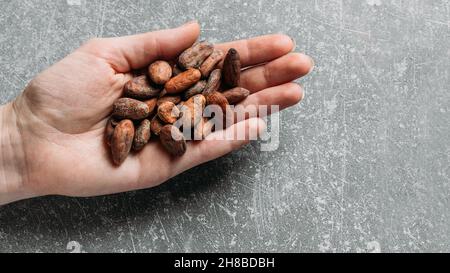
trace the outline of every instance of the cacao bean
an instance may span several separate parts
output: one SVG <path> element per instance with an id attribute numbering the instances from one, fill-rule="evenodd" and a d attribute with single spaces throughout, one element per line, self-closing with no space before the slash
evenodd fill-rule
<path id="1" fill-rule="evenodd" d="M 187 100 L 194 96 L 202 93 L 205 88 L 207 84 L 207 82 L 205 81 L 200 81 L 186 91 L 183 96 L 183 100 Z"/>
<path id="2" fill-rule="evenodd" d="M 203 117 L 201 121 L 195 126 L 194 131 L 194 140 L 203 140 L 209 135 L 213 132 L 214 125 L 214 120 L 208 120 L 208 118 Z"/>
<path id="3" fill-rule="evenodd" d="M 214 50 L 214 46 L 211 43 L 203 41 L 193 45 L 193 46 L 182 53 L 179 57 L 179 62 L 178 62 L 180 66 L 181 67 L 185 69 L 194 68 L 199 68 L 206 59 L 212 54 Z"/>
<path id="4" fill-rule="evenodd" d="M 207 105 L 218 105 L 221 109 L 224 115 L 225 115 L 229 104 L 227 100 L 222 93 L 216 92 L 214 92 L 206 96 Z"/>
<path id="5" fill-rule="evenodd" d="M 165 125 L 161 130 L 160 135 L 160 139 L 163 146 L 172 156 L 181 156 L 185 154 L 187 149 L 187 145 L 183 134 L 177 127 L 170 125 Z"/>
<path id="6" fill-rule="evenodd" d="M 158 95 L 161 91 L 160 89 L 155 87 L 151 85 L 149 81 L 145 75 L 143 75 L 134 78 L 127 83 L 126 84 L 124 88 L 124 93 L 126 97 L 128 97 L 141 100 L 145 100 L 158 96 Z"/>
<path id="7" fill-rule="evenodd" d="M 180 93 L 186 90 L 191 87 L 198 82 L 201 78 L 201 74 L 199 70 L 195 69 L 190 69 L 186 71 L 171 79 L 167 82 L 165 86 L 165 90 L 170 94 Z"/>
<path id="8" fill-rule="evenodd" d="M 250 95 L 250 91 L 244 88 L 238 87 L 235 88 L 222 93 L 225 97 L 228 100 L 229 104 L 234 105 L 244 100 Z"/>
<path id="9" fill-rule="evenodd" d="M 181 113 L 174 103 L 170 102 L 163 102 L 158 108 L 158 116 L 160 120 L 167 124 L 172 124 L 176 122 L 181 115 Z"/>
<path id="10" fill-rule="evenodd" d="M 151 132 L 156 135 L 158 136 L 159 135 L 161 130 L 164 125 L 163 124 L 160 120 L 157 115 L 152 119 L 151 124 Z"/>
<path id="11" fill-rule="evenodd" d="M 113 116 L 120 119 L 125 119 L 140 120 L 148 117 L 150 110 L 147 104 L 143 102 L 134 99 L 126 98 L 122 98 L 117 100 L 114 104 L 113 109 Z"/>
<path id="12" fill-rule="evenodd" d="M 163 85 L 168 81 L 169 81 L 172 76 L 172 68 L 168 62 L 164 61 L 157 61 L 152 64 L 149 67 L 148 71 L 150 79 L 156 84 L 159 85 Z"/>
<path id="13" fill-rule="evenodd" d="M 133 150 L 138 151 L 142 150 L 149 141 L 151 137 L 151 124 L 149 120 L 148 119 L 144 119 L 140 124 L 140 125 L 136 130 L 134 138 L 133 146 Z"/>
<path id="14" fill-rule="evenodd" d="M 238 87 L 240 83 L 241 67 L 240 55 L 239 54 L 236 49 L 231 48 L 233 49 L 230 49 L 226 57 L 225 58 L 223 66 L 223 80 L 226 85 L 231 88 Z"/>
<path id="15" fill-rule="evenodd" d="M 213 53 L 206 59 L 200 67 L 200 69 L 199 69 L 201 73 L 203 78 L 208 78 L 210 74 L 221 61 L 223 60 L 224 56 L 224 52 L 218 49 L 215 49 Z"/>
<path id="16" fill-rule="evenodd" d="M 202 95 L 197 95 L 188 100 L 188 101 L 184 102 L 181 108 L 182 114 L 183 112 L 182 119 L 183 129 L 188 129 L 184 127 L 189 125 L 189 128 L 194 128 L 202 119 L 204 109 L 206 105 L 206 98 Z"/>
<path id="17" fill-rule="evenodd" d="M 221 85 L 222 73 L 221 69 L 214 69 L 216 70 L 212 71 L 209 78 L 206 86 L 203 92 L 203 95 L 207 96 L 212 93 L 218 91 Z"/>
<path id="18" fill-rule="evenodd" d="M 129 154 L 131 150 L 134 138 L 135 131 L 133 123 L 131 120 L 126 119 L 121 121 L 115 128 L 111 143 L 111 149 L 113 162 L 119 167 L 125 160 Z"/>

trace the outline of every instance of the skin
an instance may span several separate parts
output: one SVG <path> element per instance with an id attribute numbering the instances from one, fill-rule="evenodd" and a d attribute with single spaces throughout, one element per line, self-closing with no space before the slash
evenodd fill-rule
<path id="1" fill-rule="evenodd" d="M 104 129 L 114 101 L 121 97 L 124 85 L 131 77 L 130 70 L 142 68 L 159 59 L 172 60 L 199 38 L 200 29 L 197 22 L 191 22 L 178 28 L 124 37 L 91 40 L 61 61 L 44 71 L 29 83 L 24 92 L 12 102 L 0 107 L 0 205 L 28 198 L 49 195 L 61 195 L 77 197 L 97 196 L 154 187 L 191 168 L 229 153 L 248 144 L 250 140 L 229 140 L 235 130 L 246 130 L 247 136 L 260 134 L 265 128 L 265 123 L 259 117 L 251 117 L 234 125 L 223 132 L 217 132 L 209 136 L 207 141 L 188 143 L 188 153 L 180 158 L 172 158 L 163 149 L 159 142 L 148 144 L 141 153 L 131 155 L 122 166 L 116 167 L 112 164 L 108 150 L 104 143 Z M 306 55 L 293 52 L 294 43 L 287 35 L 269 35 L 251 39 L 216 45 L 225 52 L 232 47 L 240 51 L 243 67 L 253 67 L 242 73 L 242 86 L 253 93 L 241 104 L 246 105 L 279 105 L 283 109 L 294 105 L 301 101 L 304 95 L 300 86 L 291 82 L 311 72 L 313 65 L 312 59 Z"/>

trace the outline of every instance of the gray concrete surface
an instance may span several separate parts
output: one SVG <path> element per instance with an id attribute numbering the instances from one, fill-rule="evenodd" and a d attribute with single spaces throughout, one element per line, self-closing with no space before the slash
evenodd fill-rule
<path id="1" fill-rule="evenodd" d="M 101 252 L 311 252 L 367 252 L 450 251 L 450 91 L 450 2 L 445 0 L 396 0 L 328 1 L 324 0 L 196 1 L 94 1 L 78 0 L 56 1 L 24 1 L 0 0 L 0 94 L 2 103 L 13 99 L 33 76 L 76 48 L 84 41 L 95 36 L 116 36 L 175 26 L 196 17 L 202 23 L 204 38 L 218 42 L 277 32 L 289 34 L 297 41 L 297 50 L 314 56 L 317 64 L 315 72 L 302 80 L 307 96 L 303 104 L 282 113 L 281 147 L 275 152 L 260 152 L 258 142 L 243 150 L 185 173 L 160 188 L 111 196 L 86 199 L 50 197 L 21 202 L 0 208 L 0 252 L 68 252 L 72 251 Z"/>

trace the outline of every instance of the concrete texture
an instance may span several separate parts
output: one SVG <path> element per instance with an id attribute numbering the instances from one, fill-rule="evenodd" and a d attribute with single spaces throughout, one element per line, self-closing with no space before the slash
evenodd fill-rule
<path id="1" fill-rule="evenodd" d="M 21 202 L 0 208 L 0 252 L 67 252 L 76 251 L 99 252 L 333 252 L 367 252 L 450 251 L 450 70 L 450 1 L 434 0 L 357 0 L 197 1 L 94 1 L 78 0 L 56 1 L 22 1 L 0 0 L 0 96 L 3 103 L 13 99 L 34 75 L 69 53 L 87 39 L 97 36 L 116 36 L 175 26 L 195 18 L 202 23 L 204 38 L 218 42 L 277 32 L 289 34 L 297 41 L 297 51 L 308 53 L 316 59 L 316 72 L 301 81 L 308 95 L 303 104 L 282 113 L 281 147 L 275 152 L 260 152 L 258 142 L 243 150 L 185 173 L 160 188 L 91 199 L 77 199 L 50 197 Z"/>

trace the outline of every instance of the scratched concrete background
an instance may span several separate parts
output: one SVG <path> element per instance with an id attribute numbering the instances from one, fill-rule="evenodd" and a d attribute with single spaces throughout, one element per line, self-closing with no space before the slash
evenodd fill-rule
<path id="1" fill-rule="evenodd" d="M 97 36 L 116 36 L 175 26 L 197 17 L 203 27 L 203 37 L 215 42 L 231 40 L 269 33 L 287 33 L 297 41 L 297 50 L 314 56 L 317 64 L 315 72 L 301 81 L 307 93 L 304 103 L 283 113 L 280 149 L 273 152 L 261 152 L 257 143 L 231 155 L 192 170 L 157 189 L 89 199 L 49 197 L 21 202 L 0 208 L 0 252 L 7 252 L 264 252 L 435 252 L 450 252 L 450 80 L 450 2 L 445 0 L 353 0 L 329 0 L 190 1 L 94 1 L 78 0 L 56 1 L 24 1 L 0 0 L 0 94 L 2 104 L 14 98 L 34 75 L 66 55 L 87 39 Z"/>

